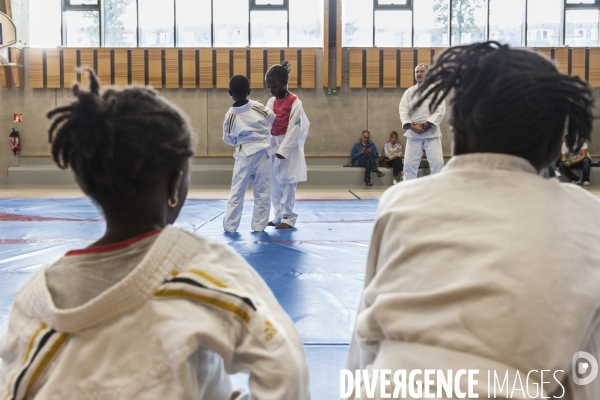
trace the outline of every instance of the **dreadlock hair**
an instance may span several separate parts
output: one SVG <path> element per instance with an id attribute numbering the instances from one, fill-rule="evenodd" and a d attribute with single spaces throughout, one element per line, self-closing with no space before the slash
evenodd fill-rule
<path id="1" fill-rule="evenodd" d="M 286 85 L 289 80 L 289 75 L 292 70 L 291 64 L 286 60 L 285 61 L 281 61 L 280 65 L 274 65 L 269 68 L 265 76 L 265 81 L 269 77 L 274 76 Z"/>
<path id="2" fill-rule="evenodd" d="M 112 87 L 100 92 L 100 82 L 92 70 L 88 70 L 91 90 L 83 91 L 77 83 L 72 88 L 76 100 L 69 105 L 48 112 L 47 117 L 54 120 L 49 130 L 49 140 L 52 144 L 52 157 L 61 169 L 71 167 L 77 176 L 83 190 L 96 200 L 122 201 L 124 197 L 144 194 L 146 189 L 167 173 L 181 168 L 193 154 L 193 133 L 182 112 L 149 87 L 130 87 L 123 89 Z"/>
<path id="3" fill-rule="evenodd" d="M 229 84 L 229 89 L 235 97 L 246 97 L 250 88 L 250 83 L 247 77 L 242 75 L 235 75 L 230 79 Z"/>
<path id="4" fill-rule="evenodd" d="M 551 61 L 528 50 L 514 49 L 496 42 L 486 42 L 465 46 L 452 47 L 444 51 L 429 71 L 419 90 L 422 96 L 415 106 L 420 106 L 426 99 L 431 98 L 430 109 L 435 110 L 447 96 L 452 92 L 450 120 L 450 125 L 474 143 L 478 151 L 504 153 L 526 158 L 539 170 L 547 165 L 541 165 L 558 150 L 567 126 L 566 143 L 570 150 L 577 152 L 590 137 L 594 118 L 592 114 L 593 98 L 589 86 L 579 78 L 562 75 Z"/>

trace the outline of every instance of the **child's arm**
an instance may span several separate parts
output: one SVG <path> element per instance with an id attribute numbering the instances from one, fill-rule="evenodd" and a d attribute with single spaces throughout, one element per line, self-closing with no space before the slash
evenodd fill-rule
<path id="1" fill-rule="evenodd" d="M 237 136 L 234 134 L 232 134 L 236 118 L 236 114 L 227 113 L 223 125 L 223 140 L 226 144 L 234 146 L 237 144 Z"/>
<path id="2" fill-rule="evenodd" d="M 296 99 L 293 105 L 286 134 L 276 154 L 278 158 L 288 158 L 294 148 L 298 145 L 300 141 L 305 140 L 310 124 L 303 110 L 300 100 Z"/>

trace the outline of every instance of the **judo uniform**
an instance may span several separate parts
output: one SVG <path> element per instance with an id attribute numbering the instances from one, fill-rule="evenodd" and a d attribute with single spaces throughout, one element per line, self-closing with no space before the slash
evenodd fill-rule
<path id="1" fill-rule="evenodd" d="M 244 198 L 249 182 L 252 182 L 252 187 L 254 198 L 254 208 L 251 226 L 253 231 L 263 231 L 267 225 L 270 211 L 270 179 L 271 174 L 270 169 L 269 139 L 271 127 L 276 115 L 268 108 L 257 101 L 250 100 L 244 105 L 230 108 L 225 117 L 223 128 L 223 139 L 225 143 L 236 147 L 234 158 L 236 159 L 233 173 L 231 189 L 223 222 L 225 232 L 234 232 L 238 229 L 242 215 Z"/>
<path id="2" fill-rule="evenodd" d="M 425 101 L 421 106 L 414 110 L 411 108 L 417 103 L 420 98 L 416 93 L 418 86 L 416 85 L 406 90 L 402 97 L 399 107 L 400 120 L 403 126 L 410 123 L 417 124 L 428 122 L 435 126 L 421 134 L 419 134 L 411 130 L 407 130 L 404 135 L 407 139 L 404 157 L 404 180 L 416 179 L 420 163 L 423 150 L 426 152 L 426 156 L 429 163 L 432 175 L 440 172 L 444 165 L 443 154 L 441 142 L 441 132 L 440 125 L 445 115 L 446 109 L 443 101 L 433 114 L 429 110 L 430 101 Z"/>
<path id="3" fill-rule="evenodd" d="M 286 223 L 291 226 L 295 225 L 298 215 L 293 212 L 297 184 L 307 180 L 307 170 L 304 152 L 304 144 L 308 134 L 310 123 L 302 107 L 301 101 L 293 93 L 288 93 L 288 100 L 291 105 L 290 109 L 285 111 L 290 115 L 286 121 L 287 129 L 285 134 L 271 136 L 271 199 L 274 211 L 274 217 L 271 222 L 275 224 Z M 267 107 L 275 111 L 276 97 L 271 97 L 267 103 Z M 286 158 L 281 160 L 275 156 L 276 152 Z M 277 118 L 282 118 L 279 114 Z"/>
<path id="4" fill-rule="evenodd" d="M 67 255 L 51 266 L 41 268 L 18 293 L 10 316 L 8 330 L 0 340 L 0 395 L 2 399 L 149 399 L 185 399 L 228 400 L 232 391 L 229 373 L 249 372 L 249 392 L 238 399 L 308 399 L 308 376 L 301 342 L 291 321 L 260 276 L 236 252 L 221 243 L 167 225 L 150 243 L 138 242 L 149 247 L 142 253 L 131 252 L 129 246 L 115 250 L 89 253 L 94 248 Z M 129 272 L 114 285 L 87 300 L 73 302 L 73 298 L 88 299 L 87 287 L 75 287 L 75 272 L 84 267 L 99 269 L 124 261 L 134 263 Z"/>
<path id="5" fill-rule="evenodd" d="M 388 189 L 381 198 L 368 257 L 365 283 L 348 360 L 348 369 L 426 370 L 480 369 L 475 391 L 482 398 L 488 398 L 487 371 L 497 371 L 501 381 L 508 370 L 511 390 L 518 370 L 523 386 L 530 370 L 528 390 L 534 395 L 534 385 L 545 381 L 543 395 L 572 400 L 597 400 L 600 396 L 600 377 L 587 385 L 577 385 L 572 378 L 572 360 L 575 353 L 585 351 L 600 359 L 600 200 L 579 187 L 541 178 L 527 160 L 509 155 L 479 153 L 453 157 L 440 174 L 408 182 Z M 497 389 L 498 398 L 523 398 L 519 390 L 513 397 L 501 396 Z"/>

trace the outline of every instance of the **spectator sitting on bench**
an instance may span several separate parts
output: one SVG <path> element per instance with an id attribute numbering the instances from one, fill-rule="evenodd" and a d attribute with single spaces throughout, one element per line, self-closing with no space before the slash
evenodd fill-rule
<path id="1" fill-rule="evenodd" d="M 579 153 L 570 153 L 567 148 L 566 143 L 563 142 L 561 153 L 561 160 L 559 167 L 560 172 L 570 179 L 571 183 L 578 184 L 583 180 L 583 186 L 590 186 L 590 177 L 591 159 L 588 153 L 588 147 L 586 143 L 584 143 Z M 583 169 L 583 175 L 582 180 L 571 170 L 574 169 Z"/>
<path id="2" fill-rule="evenodd" d="M 398 180 L 398 172 L 401 172 L 401 181 L 404 176 L 402 156 L 402 147 L 398 141 L 398 136 L 397 132 L 393 131 L 390 135 L 390 141 L 384 145 L 384 150 L 385 160 L 387 160 L 387 165 L 392 168 L 393 174 L 393 185 L 397 184 Z"/>
<path id="3" fill-rule="evenodd" d="M 374 143 L 370 141 L 370 132 L 366 130 L 362 132 L 362 138 L 356 143 L 354 145 L 351 152 L 351 158 L 354 166 L 358 167 L 359 166 L 365 168 L 365 174 L 364 181 L 367 186 L 373 186 L 370 179 L 370 174 L 375 171 L 378 177 L 383 177 L 385 174 L 378 170 L 376 162 L 378 158 L 378 154 L 377 149 Z"/>

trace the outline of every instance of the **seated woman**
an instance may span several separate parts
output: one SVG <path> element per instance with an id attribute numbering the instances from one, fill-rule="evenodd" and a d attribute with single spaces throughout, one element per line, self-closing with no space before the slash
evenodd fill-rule
<path id="1" fill-rule="evenodd" d="M 390 141 L 384 145 L 384 153 L 387 160 L 388 166 L 392 168 L 393 172 L 393 185 L 397 184 L 398 180 L 397 179 L 398 172 L 400 172 L 402 177 L 404 176 L 402 156 L 402 147 L 398 141 L 398 135 L 396 131 L 392 131 L 390 135 Z"/>
<path id="2" fill-rule="evenodd" d="M 600 200 L 581 188 L 552 179 L 544 179 L 537 174 L 559 157 L 563 137 L 570 152 L 577 152 L 590 137 L 593 119 L 593 97 L 590 87 L 578 77 L 563 75 L 552 61 L 527 49 L 514 49 L 493 41 L 449 48 L 440 55 L 423 83 L 423 102 L 430 98 L 433 109 L 450 93 L 453 157 L 439 174 L 393 186 L 381 197 L 370 247 L 364 287 L 348 361 L 349 370 L 365 369 L 371 384 L 375 372 L 385 372 L 405 371 L 405 398 L 464 398 L 467 391 L 482 398 L 524 398 L 552 398 L 595 400 L 600 399 L 600 378 L 584 386 L 585 363 L 597 372 L 593 358 L 600 358 Z M 366 398 L 364 381 L 361 387 L 350 398 Z M 381 386 L 376 388 L 374 398 L 379 398 Z"/>

